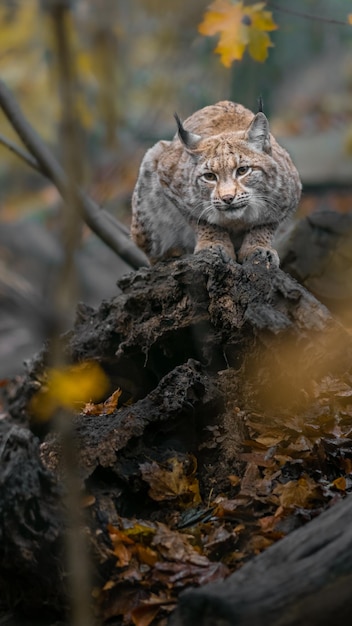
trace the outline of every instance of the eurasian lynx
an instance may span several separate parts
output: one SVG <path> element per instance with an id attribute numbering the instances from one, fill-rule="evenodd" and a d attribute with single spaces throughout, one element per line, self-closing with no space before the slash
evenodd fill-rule
<path id="1" fill-rule="evenodd" d="M 170 141 L 160 141 L 146 153 L 141 166 L 138 180 L 133 195 L 132 206 L 133 214 L 131 232 L 133 239 L 146 253 L 153 263 L 158 259 L 221 245 L 235 259 L 232 239 L 240 239 L 239 260 L 243 260 L 254 254 L 278 266 L 279 262 L 277 253 L 272 247 L 272 238 L 279 224 L 294 211 L 300 199 L 301 185 L 298 173 L 288 154 L 276 141 L 269 131 L 268 121 L 263 112 L 253 113 L 239 104 L 224 101 L 199 110 L 185 121 L 185 129 L 177 116 L 178 134 Z"/>

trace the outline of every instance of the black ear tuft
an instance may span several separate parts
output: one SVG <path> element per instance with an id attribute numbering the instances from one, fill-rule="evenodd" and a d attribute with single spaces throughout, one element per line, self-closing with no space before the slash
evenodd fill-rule
<path id="1" fill-rule="evenodd" d="M 185 130 L 179 117 L 177 113 L 175 111 L 174 116 L 175 120 L 176 120 L 178 131 L 179 136 L 183 143 L 187 145 L 188 132 Z"/>
<path id="2" fill-rule="evenodd" d="M 263 109 L 263 99 L 261 93 L 258 98 L 258 112 L 264 112 Z"/>
<path id="3" fill-rule="evenodd" d="M 184 128 L 180 119 L 177 113 L 175 111 L 174 115 L 177 125 L 179 138 L 186 148 L 186 149 L 191 151 L 195 149 L 201 139 L 201 136 L 195 134 L 188 131 Z"/>

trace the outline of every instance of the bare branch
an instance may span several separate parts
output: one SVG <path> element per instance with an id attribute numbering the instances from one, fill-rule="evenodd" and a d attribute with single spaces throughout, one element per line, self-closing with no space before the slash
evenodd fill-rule
<path id="1" fill-rule="evenodd" d="M 16 100 L 3 81 L 0 80 L 0 106 L 11 124 L 35 160 L 40 171 L 53 182 L 58 189 L 63 198 L 67 198 L 68 185 L 67 176 L 59 163 L 27 120 L 21 110 Z M 92 231 L 101 239 L 119 256 L 132 267 L 136 269 L 142 266 L 147 266 L 148 262 L 145 256 L 126 235 L 126 227 L 105 210 L 100 208 L 92 199 L 81 191 L 79 191 L 83 218 Z M 22 150 L 15 150 L 7 144 L 9 148 L 33 167 L 38 168 L 25 157 L 26 153 L 21 154 Z"/>
<path id="2" fill-rule="evenodd" d="M 50 180 L 46 171 L 44 171 L 35 158 L 21 147 L 16 144 L 1 134 L 0 135 L 0 143 L 11 151 L 28 165 Z M 126 236 L 129 241 L 129 229 L 108 212 L 102 209 L 96 205 L 96 209 L 101 213 L 103 213 L 104 218 L 110 223 L 112 228 L 118 226 L 119 231 Z M 91 201 L 94 206 L 94 201 L 82 194 L 86 202 Z M 139 266 L 147 265 L 147 263 L 140 262 Z M 117 253 L 121 256 L 121 252 Z M 124 244 L 121 249 L 124 249 Z M 95 233 L 99 236 L 99 233 Z"/>
<path id="3" fill-rule="evenodd" d="M 271 0 L 267 2 L 267 6 L 275 11 L 292 15 L 297 17 L 314 21 L 343 26 L 350 26 L 346 19 L 346 21 L 339 20 L 318 15 L 308 14 L 304 12 L 299 11 L 280 6 L 275 2 L 271 2 Z"/>
<path id="4" fill-rule="evenodd" d="M 13 142 L 9 139 L 0 134 L 0 144 L 4 145 L 8 149 L 19 157 L 31 167 L 41 173 L 43 173 L 37 161 L 27 152 L 22 148 Z"/>

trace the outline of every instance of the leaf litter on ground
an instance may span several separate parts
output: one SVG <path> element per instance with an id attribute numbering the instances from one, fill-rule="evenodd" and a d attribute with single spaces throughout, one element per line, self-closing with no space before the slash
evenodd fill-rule
<path id="1" fill-rule="evenodd" d="M 240 457 L 244 470 L 228 476 L 228 491 L 212 494 L 212 499 L 203 500 L 198 481 L 197 455 L 174 455 L 161 462 L 152 459 L 140 464 L 141 477 L 148 487 L 148 497 L 161 508 L 158 521 L 120 517 L 118 526 L 109 524 L 108 529 L 115 566 L 109 580 L 94 592 L 104 619 L 122 616 L 122 623 L 143 626 L 164 624 L 168 614 L 175 608 L 178 594 L 189 586 L 197 586 L 226 577 L 247 561 L 295 529 L 305 524 L 352 490 L 352 380 L 346 374 L 346 381 L 327 376 L 321 382 L 312 384 L 312 398 L 301 411 L 272 412 L 240 411 L 248 433 Z"/>

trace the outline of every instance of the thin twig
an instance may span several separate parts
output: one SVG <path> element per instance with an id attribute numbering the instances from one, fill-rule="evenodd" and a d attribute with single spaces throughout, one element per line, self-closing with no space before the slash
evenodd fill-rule
<path id="1" fill-rule="evenodd" d="M 53 182 L 63 197 L 67 197 L 67 177 L 61 166 L 25 117 L 16 100 L 4 82 L 0 80 L 0 107 L 30 153 L 34 158 L 42 173 Z M 102 209 L 87 195 L 80 191 L 82 212 L 84 220 L 94 233 L 101 239 L 118 255 L 133 268 L 137 269 L 142 266 L 147 266 L 148 262 L 145 256 L 126 235 L 126 228 L 119 221 L 106 211 Z M 33 166 L 17 149 L 16 154 L 25 160 L 29 164 Z"/>
<path id="2" fill-rule="evenodd" d="M 267 2 L 267 7 L 272 9 L 278 12 L 284 13 L 295 16 L 300 18 L 331 24 L 346 26 L 351 26 L 347 21 L 337 20 L 333 18 L 330 18 L 319 15 L 308 14 L 304 12 L 299 11 L 280 6 L 276 2 L 272 2 L 269 0 Z"/>

